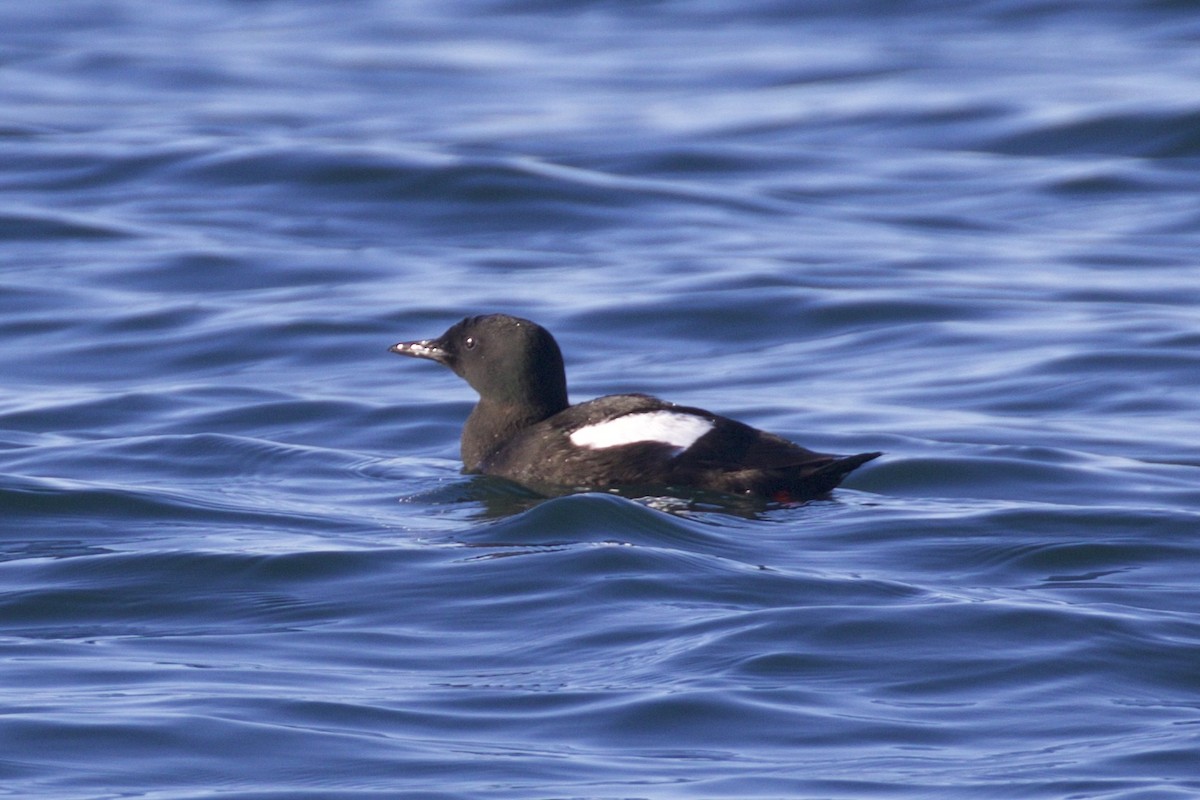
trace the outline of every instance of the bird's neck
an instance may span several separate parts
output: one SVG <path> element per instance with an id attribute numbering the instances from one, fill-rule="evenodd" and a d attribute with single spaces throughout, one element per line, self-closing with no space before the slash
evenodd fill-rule
<path id="1" fill-rule="evenodd" d="M 524 429 L 552 416 L 567 407 L 566 395 L 547 403 L 507 403 L 483 399 L 476 405 L 465 424 L 461 442 L 461 456 L 466 473 L 480 472 L 485 461 Z"/>

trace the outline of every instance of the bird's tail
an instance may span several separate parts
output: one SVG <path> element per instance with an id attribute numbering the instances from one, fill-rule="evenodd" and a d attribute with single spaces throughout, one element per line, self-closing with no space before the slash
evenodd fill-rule
<path id="1" fill-rule="evenodd" d="M 821 493 L 827 493 L 837 487 L 845 478 L 851 472 L 864 464 L 881 456 L 883 452 L 868 452 L 842 457 L 838 457 L 814 471 L 806 479 L 814 490 Z"/>

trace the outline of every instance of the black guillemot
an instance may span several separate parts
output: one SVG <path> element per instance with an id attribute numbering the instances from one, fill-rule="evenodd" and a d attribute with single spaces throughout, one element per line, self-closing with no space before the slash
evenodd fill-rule
<path id="1" fill-rule="evenodd" d="M 575 490 L 657 487 L 669 493 L 685 490 L 703 490 L 792 502 L 825 496 L 856 468 L 882 454 L 876 451 L 843 457 L 811 451 L 778 436 L 699 408 L 676 405 L 645 394 L 609 395 L 570 406 L 561 351 L 551 333 L 531 321 L 502 314 L 469 317 L 452 326 L 440 338 L 398 343 L 390 352 L 440 362 L 465 380 L 480 396 L 463 429 L 460 450 L 465 472 L 500 476 L 541 492 L 550 487 Z"/>

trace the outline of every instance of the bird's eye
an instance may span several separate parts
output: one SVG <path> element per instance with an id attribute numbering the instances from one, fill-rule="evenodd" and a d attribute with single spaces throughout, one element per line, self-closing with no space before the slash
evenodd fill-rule
<path id="1" fill-rule="evenodd" d="M 467 337 L 464 342 L 464 345 L 467 350 L 471 350 L 475 349 L 477 342 L 474 337 Z"/>

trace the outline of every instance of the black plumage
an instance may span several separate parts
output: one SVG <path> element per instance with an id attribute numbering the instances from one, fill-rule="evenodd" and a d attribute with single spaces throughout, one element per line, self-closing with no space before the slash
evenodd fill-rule
<path id="1" fill-rule="evenodd" d="M 437 361 L 453 370 L 476 390 L 480 397 L 463 430 L 461 448 L 464 471 L 501 476 L 538 490 L 656 487 L 668 493 L 695 489 L 794 502 L 830 493 L 853 469 L 881 455 L 877 452 L 840 456 L 811 451 L 780 437 L 699 408 L 679 406 L 645 394 L 610 395 L 570 406 L 561 351 L 551 334 L 534 322 L 501 314 L 465 318 L 436 339 L 399 343 L 390 348 L 393 353 Z M 645 440 L 626 429 L 647 428 Z M 600 443 L 578 444 L 598 437 Z"/>

